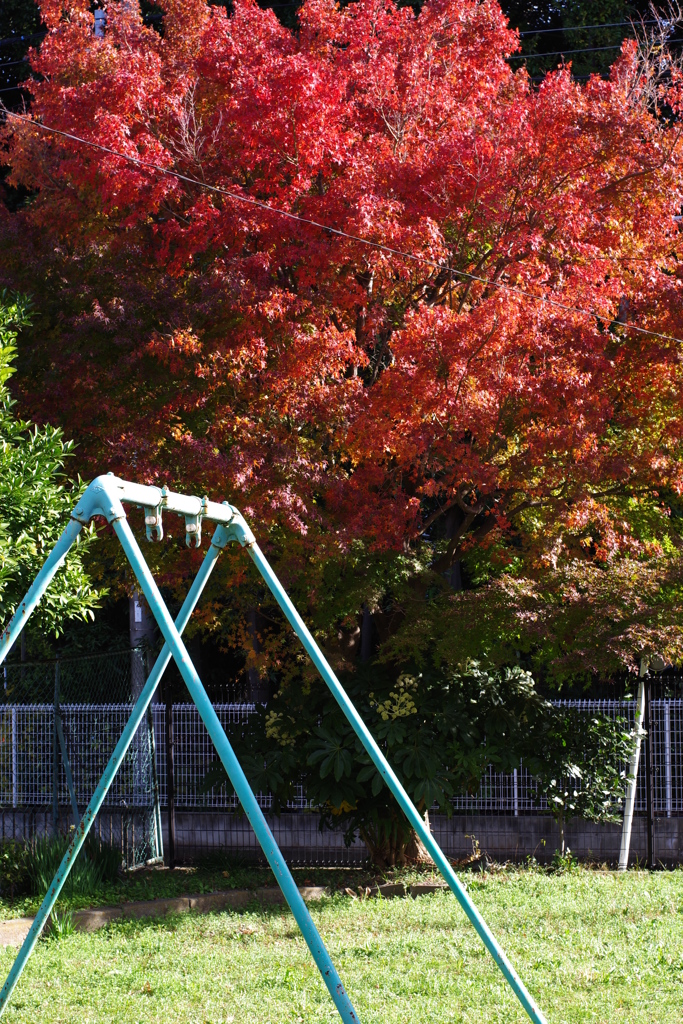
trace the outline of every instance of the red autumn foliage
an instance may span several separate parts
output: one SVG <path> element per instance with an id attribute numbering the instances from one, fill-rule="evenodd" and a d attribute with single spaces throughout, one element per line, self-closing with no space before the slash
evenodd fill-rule
<path id="1" fill-rule="evenodd" d="M 523 535 L 537 565 L 554 565 L 577 555 L 599 561 L 645 549 L 625 520 L 620 499 L 653 492 L 681 493 L 681 343 L 637 332 L 623 323 L 683 338 L 677 223 L 682 200 L 677 80 L 669 78 L 658 110 L 634 42 L 626 43 L 609 79 L 575 83 L 568 68 L 548 76 L 538 89 L 505 62 L 519 45 L 495 0 L 429 0 L 418 17 L 386 0 L 360 0 L 341 10 L 329 0 L 305 0 L 296 35 L 251 0 L 236 0 L 233 16 L 200 0 L 164 0 L 163 37 L 124 4 L 109 4 L 105 39 L 94 38 L 89 0 L 41 0 L 48 35 L 30 61 L 45 80 L 32 84 L 31 115 L 41 122 L 197 180 L 420 258 L 406 259 L 9 120 L 4 131 L 14 181 L 37 191 L 21 213 L 5 216 L 6 282 L 35 291 L 43 278 L 42 323 L 23 359 L 22 400 L 32 415 L 59 423 L 80 441 L 81 471 L 88 476 L 105 468 L 142 480 L 168 480 L 235 501 L 260 520 L 327 534 L 341 545 L 360 537 L 376 548 L 403 549 L 452 514 L 436 568 L 444 571 L 472 547 Z"/>

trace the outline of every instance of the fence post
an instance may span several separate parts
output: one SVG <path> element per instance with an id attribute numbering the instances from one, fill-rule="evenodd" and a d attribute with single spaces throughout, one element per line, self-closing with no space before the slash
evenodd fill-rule
<path id="1" fill-rule="evenodd" d="M 513 798 L 514 816 L 518 817 L 519 810 L 518 805 L 518 774 L 517 769 L 513 769 Z"/>
<path id="2" fill-rule="evenodd" d="M 12 753 L 12 798 L 13 808 L 16 808 L 18 804 L 18 777 L 17 779 L 18 768 L 17 757 L 18 759 L 17 742 L 17 709 L 13 706 L 11 715 L 12 731 L 11 743 Z"/>
<path id="3" fill-rule="evenodd" d="M 156 758 L 156 744 L 152 706 L 155 694 L 150 701 L 146 714 L 150 752 L 152 780 L 154 799 L 154 847 L 153 856 L 155 860 L 163 861 L 163 838 L 161 817 L 159 787 Z M 147 679 L 151 675 L 154 665 L 154 661 L 151 650 L 148 650 L 146 655 L 147 659 Z"/>
<path id="4" fill-rule="evenodd" d="M 59 684 L 59 660 L 57 660 L 56 666 L 54 712 L 55 718 L 55 728 L 60 748 L 67 786 L 71 802 L 75 830 L 78 826 L 80 819 L 71 767 L 63 727 L 61 712 Z"/>
<path id="5" fill-rule="evenodd" d="M 141 814 L 144 823 L 142 830 L 142 846 L 145 861 L 156 858 L 154 847 L 155 813 L 153 806 L 150 813 L 150 796 L 153 801 L 153 777 L 151 769 L 151 756 L 149 721 L 145 721 L 138 730 L 132 745 L 134 760 L 134 783 L 131 804 L 131 820 L 135 822 L 135 816 Z M 148 655 L 154 644 L 155 634 L 155 622 L 141 593 L 135 591 L 129 598 L 129 640 L 131 652 L 131 697 L 135 705 L 146 683 L 149 665 Z M 132 847 L 132 865 L 138 865 L 139 850 L 133 836 Z"/>
<path id="6" fill-rule="evenodd" d="M 647 732 L 646 743 L 646 782 L 647 838 L 647 859 L 648 867 L 652 869 L 655 865 L 654 807 L 654 758 L 652 698 L 652 683 L 648 678 L 645 689 L 645 719 Z"/>
<path id="7" fill-rule="evenodd" d="M 58 754 L 57 718 L 59 699 L 59 660 L 57 659 L 55 665 L 55 678 L 53 708 L 53 753 L 52 776 L 52 802 L 53 832 L 56 837 L 59 825 L 58 776 L 59 765 Z"/>
<path id="8" fill-rule="evenodd" d="M 168 827 L 168 865 L 172 870 L 175 866 L 175 841 L 176 837 L 175 822 L 174 758 L 173 702 L 170 683 L 168 679 L 164 685 L 165 695 L 165 721 L 166 743 L 167 787 Z"/>
<path id="9" fill-rule="evenodd" d="M 670 710 L 670 701 L 667 699 L 664 704 L 665 755 L 666 816 L 671 819 L 672 813 L 672 774 L 671 751 L 671 733 Z"/>
<path id="10" fill-rule="evenodd" d="M 643 727 L 645 711 L 645 695 L 644 678 L 649 668 L 649 661 L 643 657 L 640 664 L 640 678 L 636 703 L 634 725 L 636 737 L 635 747 L 629 763 L 629 778 L 625 796 L 622 835 L 618 869 L 625 872 L 628 867 L 633 816 L 638 779 L 641 745 L 644 732 Z"/>

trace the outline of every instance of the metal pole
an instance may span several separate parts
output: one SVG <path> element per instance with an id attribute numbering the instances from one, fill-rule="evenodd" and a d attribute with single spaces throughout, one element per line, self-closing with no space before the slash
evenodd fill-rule
<path id="1" fill-rule="evenodd" d="M 351 701 L 333 672 L 257 544 L 246 544 L 246 548 L 303 645 L 324 679 L 381 776 L 395 797 L 411 825 L 422 841 L 510 986 L 534 1024 L 546 1024 L 546 1018 L 528 991 L 454 872 L 449 862 L 440 848 Z"/>
<path id="2" fill-rule="evenodd" d="M 60 671 L 59 658 L 57 658 L 55 670 L 55 692 L 54 703 L 55 729 L 59 743 L 67 786 L 71 802 L 74 821 L 74 828 L 78 827 L 80 819 L 68 752 L 64 734 L 61 711 L 59 681 L 60 677 Z"/>
<path id="3" fill-rule="evenodd" d="M 667 699 L 664 703 L 664 725 L 665 747 L 665 783 L 666 791 L 665 795 L 666 803 L 666 812 L 667 818 L 671 818 L 672 814 L 672 774 L 671 751 L 671 737 L 670 706 L 671 702 Z"/>
<path id="4" fill-rule="evenodd" d="M 58 785 L 59 780 L 58 773 L 59 769 L 58 750 L 58 740 L 56 720 L 59 701 L 59 660 L 57 660 L 55 667 L 55 683 L 53 705 L 53 725 L 52 734 L 53 748 L 52 771 L 52 799 L 53 831 L 56 836 L 58 832 L 59 820 Z"/>
<path id="5" fill-rule="evenodd" d="M 0 1017 L 3 1012 L 30 955 L 53 908 L 73 863 L 79 852 L 138 728 L 171 656 L 168 646 L 164 646 L 145 685 L 79 825 L 14 963 L 0 994 Z M 179 632 L 183 631 L 206 584 L 224 544 L 215 542 L 218 529 L 208 552 L 178 615 L 176 625 Z"/>
<path id="6" fill-rule="evenodd" d="M 80 819 L 74 784 L 67 747 L 63 731 L 61 715 L 61 709 L 57 707 L 56 726 L 65 774 L 67 786 L 70 798 L 74 820 L 74 828 L 78 827 Z"/>
<path id="7" fill-rule="evenodd" d="M 142 814 L 142 839 L 139 847 L 133 842 L 132 866 L 157 857 L 158 853 L 150 848 L 154 845 L 154 832 L 156 828 L 155 808 L 150 812 L 150 790 L 153 794 L 154 781 L 151 766 L 151 753 L 149 720 L 151 715 L 148 709 L 147 728 L 141 727 L 132 745 L 133 760 L 132 815 L 134 820 L 136 814 Z M 131 694 L 133 704 L 137 699 L 147 678 L 149 657 L 155 639 L 155 624 L 144 599 L 136 590 L 129 598 L 129 639 L 131 651 Z"/>
<path id="8" fill-rule="evenodd" d="M 82 527 L 81 523 L 71 519 L 44 564 L 35 580 L 0 638 L 0 664 L 2 664 L 55 574 L 63 563 L 70 548 L 76 539 Z"/>
<path id="9" fill-rule="evenodd" d="M 628 867 L 633 818 L 638 780 L 641 746 L 644 733 L 643 725 L 645 718 L 645 695 L 644 676 L 647 671 L 647 663 L 642 660 L 640 670 L 640 680 L 637 695 L 634 726 L 636 739 L 634 750 L 631 756 L 624 806 L 624 813 L 618 871 L 626 871 Z"/>
<path id="10" fill-rule="evenodd" d="M 168 865 L 171 870 L 175 868 L 176 831 L 175 810 L 174 767 L 174 740 L 173 717 L 173 706 L 171 689 L 168 681 L 164 684 L 165 692 L 165 724 L 166 746 L 167 788 L 168 823 Z"/>
<path id="11" fill-rule="evenodd" d="M 163 838 L 161 814 L 160 791 L 157 766 L 156 737 L 152 704 L 151 701 L 147 711 L 148 728 L 150 741 L 152 775 L 154 795 L 154 815 L 156 838 L 156 857 L 163 861 Z M 147 663 L 147 674 L 150 675 L 153 668 L 153 657 L 152 652 L 148 650 L 146 655 Z M 151 700 L 156 699 L 157 704 L 159 699 L 159 687 Z"/>
<path id="12" fill-rule="evenodd" d="M 652 689 L 651 679 L 647 678 L 645 689 L 645 718 L 647 731 L 646 742 L 646 771 L 647 775 L 646 796 L 647 824 L 647 859 L 648 867 L 652 869 L 655 865 L 654 807 L 654 773 L 653 740 Z"/>
<path id="13" fill-rule="evenodd" d="M 118 519 L 112 523 L 167 644 L 170 648 L 177 665 L 245 812 L 250 822 L 341 1017 L 348 1024 L 358 1024 L 358 1018 L 303 899 L 270 830 L 260 807 L 202 684 L 179 634 L 175 628 L 163 600 L 126 519 Z M 224 530 L 225 539 L 230 535 Z"/>
<path id="14" fill-rule="evenodd" d="M 147 710 L 147 717 L 151 764 L 154 799 L 154 860 L 163 861 L 163 838 L 160 805 L 159 785 L 156 762 L 156 743 L 152 709 L 151 703 Z"/>
<path id="15" fill-rule="evenodd" d="M 12 761 L 12 798 L 13 808 L 16 808 L 18 803 L 18 779 L 17 775 L 18 771 L 17 731 L 17 708 L 13 706 L 11 715 L 12 731 L 11 739 Z"/>

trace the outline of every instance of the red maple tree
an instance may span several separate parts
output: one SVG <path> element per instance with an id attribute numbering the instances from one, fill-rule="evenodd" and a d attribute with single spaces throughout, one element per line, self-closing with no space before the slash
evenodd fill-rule
<path id="1" fill-rule="evenodd" d="M 38 326 L 22 358 L 21 399 L 32 416 L 57 422 L 79 441 L 82 473 L 106 470 L 228 497 L 278 536 L 312 533 L 329 554 L 360 540 L 366 551 L 430 552 L 419 564 L 442 576 L 468 558 L 494 575 L 512 567 L 523 576 L 665 555 L 673 536 L 667 511 L 683 486 L 681 395 L 681 275 L 676 251 L 681 197 L 679 84 L 675 71 L 657 82 L 634 42 L 626 42 L 608 80 L 573 81 L 569 67 L 548 76 L 538 88 L 505 61 L 519 44 L 494 0 L 429 0 L 418 15 L 387 0 L 360 0 L 340 10 L 329 0 L 305 0 L 295 34 L 250 0 L 236 0 L 232 16 L 202 0 L 164 0 L 162 34 L 147 27 L 130 4 L 109 4 L 105 38 L 93 37 L 89 0 L 41 0 L 48 35 L 30 61 L 43 80 L 31 83 L 33 119 L 185 177 L 174 177 L 9 118 L 3 130 L 13 182 L 33 191 L 21 212 L 3 217 L 7 283 L 38 293 Z M 662 643 L 662 627 L 656 637 L 627 640 L 629 649 Z"/>

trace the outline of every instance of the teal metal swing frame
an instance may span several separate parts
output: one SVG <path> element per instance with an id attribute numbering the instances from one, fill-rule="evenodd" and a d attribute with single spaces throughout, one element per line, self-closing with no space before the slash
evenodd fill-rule
<path id="1" fill-rule="evenodd" d="M 305 940 L 343 1022 L 358 1024 L 359 1018 L 307 908 L 191 660 L 181 637 L 222 550 L 231 542 L 238 542 L 248 553 L 409 822 L 415 830 L 533 1024 L 547 1024 L 545 1018 L 463 886 L 325 658 L 257 544 L 252 531 L 237 508 L 160 488 L 124 481 L 110 474 L 96 478 L 86 489 L 64 531 L 0 639 L 0 666 L 84 527 L 95 517 L 103 517 L 114 529 L 165 642 L 103 774 L 97 786 L 0 993 L 0 1011 L 2 1015 L 137 730 L 144 719 L 158 683 L 172 657 L 177 666 Z M 148 541 L 163 540 L 163 516 L 168 512 L 184 517 L 187 545 L 201 546 L 202 524 L 205 520 L 216 525 L 207 553 L 174 623 L 129 525 L 123 503 L 143 508 Z"/>

